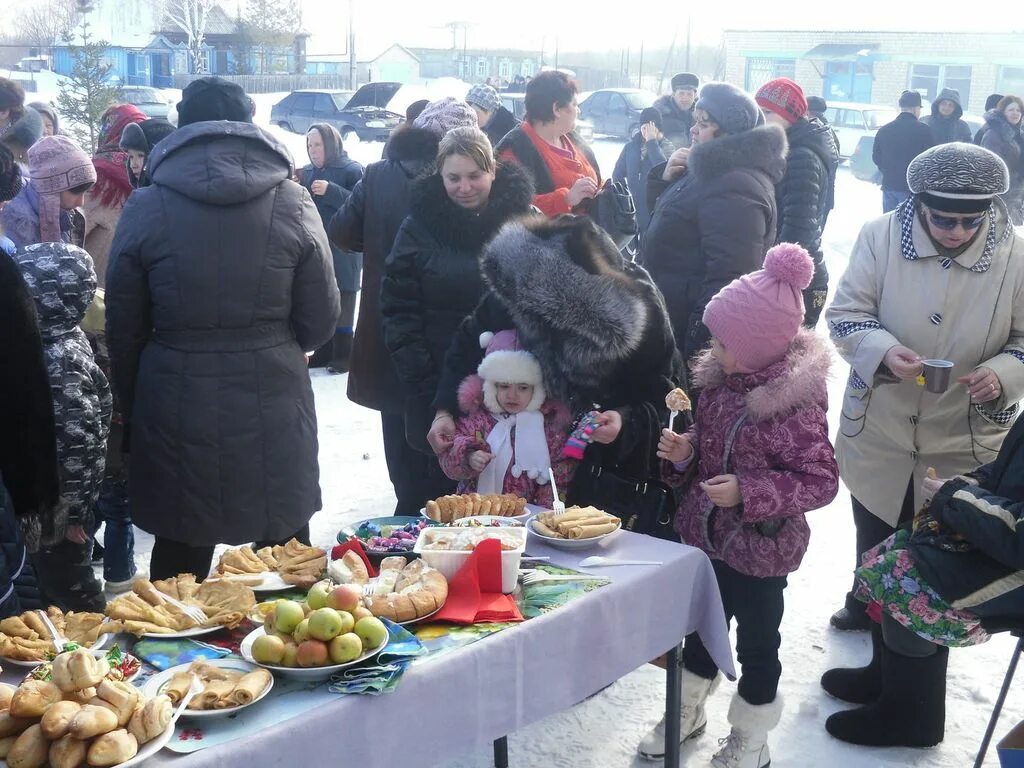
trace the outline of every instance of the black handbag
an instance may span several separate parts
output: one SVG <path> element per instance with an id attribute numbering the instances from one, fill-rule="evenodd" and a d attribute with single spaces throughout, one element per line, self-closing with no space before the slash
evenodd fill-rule
<path id="1" fill-rule="evenodd" d="M 668 540 L 679 541 L 679 536 L 674 527 L 676 500 L 671 488 L 658 479 L 635 480 L 585 458 L 578 468 L 567 492 L 567 505 L 594 506 L 620 518 L 624 529 Z"/>
<path id="2" fill-rule="evenodd" d="M 636 210 L 632 196 L 626 184 L 608 179 L 591 202 L 588 211 L 590 217 L 611 237 L 619 251 L 628 245 L 638 233 Z"/>

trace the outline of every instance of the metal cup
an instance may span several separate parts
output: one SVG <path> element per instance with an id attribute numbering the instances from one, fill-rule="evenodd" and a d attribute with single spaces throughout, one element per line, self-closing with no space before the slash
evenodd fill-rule
<path id="1" fill-rule="evenodd" d="M 954 363 L 946 360 L 933 359 L 922 361 L 925 383 L 925 387 L 928 392 L 939 394 L 944 393 L 949 387 L 952 375 Z"/>

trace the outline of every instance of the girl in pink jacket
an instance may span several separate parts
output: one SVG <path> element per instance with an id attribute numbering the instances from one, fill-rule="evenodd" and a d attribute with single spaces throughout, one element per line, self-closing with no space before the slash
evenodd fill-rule
<path id="1" fill-rule="evenodd" d="M 488 494 L 513 493 L 540 507 L 550 508 L 553 500 L 549 479 L 549 469 L 553 470 L 558 487 L 565 490 L 577 462 L 562 456 L 572 419 L 566 404 L 546 397 L 540 365 L 534 357 L 520 347 L 515 330 L 505 330 L 481 335 L 481 345 L 487 352 L 476 373 L 466 378 L 459 389 L 459 405 L 465 415 L 457 420 L 453 444 L 440 458 L 441 467 L 449 478 L 460 481 L 457 492 Z"/>

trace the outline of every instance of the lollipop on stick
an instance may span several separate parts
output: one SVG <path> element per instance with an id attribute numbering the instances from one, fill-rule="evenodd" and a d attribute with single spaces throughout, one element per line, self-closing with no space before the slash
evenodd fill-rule
<path id="1" fill-rule="evenodd" d="M 674 420 L 678 413 L 682 411 L 689 411 L 691 408 L 691 401 L 683 389 L 679 388 L 675 388 L 666 395 L 665 402 L 670 411 L 668 426 L 670 430 L 673 428 Z"/>

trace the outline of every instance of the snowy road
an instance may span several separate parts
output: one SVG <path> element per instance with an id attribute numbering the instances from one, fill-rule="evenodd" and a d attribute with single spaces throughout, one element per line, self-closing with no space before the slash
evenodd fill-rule
<path id="1" fill-rule="evenodd" d="M 951 768 L 971 765 L 1015 641 L 1004 635 L 979 648 L 953 651 L 950 657 L 946 741 L 934 750 L 873 750 L 854 748 L 831 739 L 822 728 L 825 717 L 842 707 L 823 693 L 817 681 L 822 672 L 833 665 L 866 661 L 869 651 L 866 635 L 846 635 L 828 629 L 828 619 L 848 586 L 853 554 L 853 528 L 846 491 L 828 508 L 811 514 L 812 541 L 802 568 L 790 578 L 782 637 L 784 715 L 780 726 L 769 736 L 775 765 L 787 768 L 818 768 L 829 764 L 846 768 L 913 766 Z M 635 746 L 663 708 L 663 673 L 651 667 L 641 668 L 592 699 L 510 736 L 510 761 L 517 768 L 617 768 L 650 764 L 635 757 Z M 312 521 L 313 542 L 328 545 L 343 525 L 367 517 L 392 513 L 394 501 L 385 466 L 377 414 L 349 403 L 345 395 L 347 376 L 313 375 L 320 429 L 324 509 Z M 854 179 L 845 168 L 840 170 L 836 206 L 825 234 L 828 264 L 834 282 L 842 272 L 850 249 L 864 220 L 880 213 L 879 189 Z M 735 684 L 724 683 L 708 705 L 709 729 L 687 753 L 686 766 L 704 766 L 727 731 L 726 712 Z M 1024 692 L 1018 689 L 1010 694 L 996 739 L 1024 716 Z M 443 768 L 484 768 L 491 764 L 489 750 L 442 761 Z M 622 143 L 600 139 L 594 144 L 603 173 L 609 174 Z M 367 163 L 379 157 L 381 144 L 359 144 L 348 148 L 354 158 Z M 274 130 L 295 153 L 300 165 L 305 162 L 304 138 Z M 835 418 L 845 372 L 837 364 L 830 389 Z M 258 121 L 265 122 L 271 105 L 280 95 L 258 96 Z M 139 532 L 137 555 L 147 561 L 152 539 Z M 985 766 L 998 766 L 994 744 Z"/>

